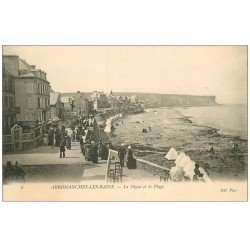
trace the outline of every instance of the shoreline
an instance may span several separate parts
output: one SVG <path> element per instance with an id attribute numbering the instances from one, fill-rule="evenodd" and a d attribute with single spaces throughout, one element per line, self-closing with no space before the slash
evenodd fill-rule
<path id="1" fill-rule="evenodd" d="M 222 123 L 217 121 L 215 122 L 212 118 L 210 122 L 206 116 L 202 116 L 197 115 L 197 110 L 193 109 L 194 112 L 189 113 L 191 112 L 188 108 L 180 107 L 175 108 L 184 116 L 189 119 L 192 123 L 199 126 L 206 127 L 214 129 L 216 129 L 218 134 L 226 136 L 232 136 L 230 137 L 246 140 L 248 139 L 248 131 L 247 126 L 245 127 L 247 123 L 247 118 L 243 116 L 242 117 L 243 113 L 240 113 L 240 119 L 241 117 L 243 123 L 241 124 L 236 124 L 239 125 L 243 125 L 243 126 L 242 130 L 236 129 L 236 125 L 235 123 L 233 127 L 224 126 L 226 125 Z M 221 107 L 224 112 L 223 108 L 227 108 L 229 107 L 233 109 L 233 107 L 242 106 L 244 106 L 240 108 L 246 108 L 243 104 L 222 104 L 218 105 L 215 105 Z M 204 112 L 212 112 L 215 110 L 207 110 L 205 109 Z M 213 106 L 207 106 L 205 108 L 210 108 Z M 192 108 L 199 108 L 198 106 L 196 107 L 189 107 Z M 235 115 L 235 111 L 231 113 Z M 229 117 L 233 119 L 235 117 Z M 198 113 L 199 115 L 199 111 L 198 109 Z M 229 120 L 230 124 L 231 120 Z M 220 113 L 217 114 L 220 115 Z M 246 110 L 247 113 L 247 108 Z"/>
<path id="2" fill-rule="evenodd" d="M 118 148 L 121 142 L 125 142 L 126 145 L 131 144 L 135 157 L 141 158 L 163 166 L 170 167 L 174 166 L 173 162 L 168 161 L 163 157 L 171 147 L 175 147 L 179 153 L 183 151 L 190 156 L 190 158 L 199 163 L 206 171 L 212 180 L 247 180 L 247 140 L 236 136 L 220 134 L 218 128 L 196 124 L 183 114 L 177 114 L 177 108 L 170 107 L 164 108 L 165 107 L 158 108 L 146 109 L 144 113 L 140 114 L 127 115 L 122 117 L 124 124 L 120 124 L 116 127 L 114 132 L 109 134 L 108 138 L 116 149 Z M 143 116 L 148 116 L 151 120 L 146 122 L 152 126 L 153 134 L 149 133 L 142 135 L 140 130 L 135 127 L 140 125 L 134 120 L 140 120 Z M 168 112 L 167 118 L 163 121 L 163 124 L 155 124 L 153 111 L 155 110 Z M 232 142 L 238 143 L 239 149 L 237 153 L 232 152 Z M 213 144 L 216 154 L 212 156 L 209 151 Z M 164 121 L 169 125 L 164 127 Z M 156 113 L 158 121 L 162 120 L 158 118 Z M 134 130 L 137 130 L 138 136 Z M 127 133 L 131 130 L 130 134 Z M 154 126 L 152 124 L 153 120 Z"/>

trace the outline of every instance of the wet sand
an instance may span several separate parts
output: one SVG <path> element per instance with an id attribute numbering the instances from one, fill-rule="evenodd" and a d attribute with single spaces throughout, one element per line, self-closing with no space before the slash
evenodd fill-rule
<path id="1" fill-rule="evenodd" d="M 115 131 L 110 134 L 104 134 L 105 141 L 110 140 L 117 150 L 121 142 L 127 145 L 131 145 L 135 156 L 142 158 L 160 165 L 173 167 L 174 163 L 164 158 L 170 147 L 174 147 L 178 152 L 182 151 L 189 155 L 192 160 L 199 163 L 205 169 L 209 176 L 214 181 L 225 181 L 229 180 L 240 181 L 247 179 L 247 141 L 236 137 L 219 134 L 217 129 L 205 126 L 201 126 L 194 123 L 187 117 L 183 116 L 176 108 L 161 108 L 156 112 L 150 110 L 141 114 L 131 115 L 123 118 L 123 125 L 121 121 L 114 122 Z M 232 152 L 232 147 L 234 142 L 238 143 L 239 147 L 237 152 Z M 147 133 L 141 133 L 144 128 L 148 130 L 150 125 L 152 131 Z M 212 145 L 215 151 L 214 156 L 209 152 Z"/>

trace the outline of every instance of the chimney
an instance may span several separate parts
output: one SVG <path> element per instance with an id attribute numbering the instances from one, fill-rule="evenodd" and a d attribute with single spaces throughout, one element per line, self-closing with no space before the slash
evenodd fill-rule
<path id="1" fill-rule="evenodd" d="M 35 69 L 35 65 L 30 65 L 31 69 Z"/>

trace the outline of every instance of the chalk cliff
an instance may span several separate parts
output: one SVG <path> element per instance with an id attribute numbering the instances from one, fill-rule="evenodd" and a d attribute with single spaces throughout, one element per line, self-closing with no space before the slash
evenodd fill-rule
<path id="1" fill-rule="evenodd" d="M 159 106 L 198 106 L 213 105 L 217 105 L 215 96 L 198 96 L 190 95 L 170 94 L 166 94 L 146 93 L 131 93 L 133 92 L 121 93 L 122 92 L 114 94 L 122 96 L 127 96 L 136 95 L 140 101 L 145 101 L 143 102 L 148 103 L 156 107 Z"/>

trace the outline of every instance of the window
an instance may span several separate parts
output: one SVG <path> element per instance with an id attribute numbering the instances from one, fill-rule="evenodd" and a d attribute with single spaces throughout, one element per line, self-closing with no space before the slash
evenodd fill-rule
<path id="1" fill-rule="evenodd" d="M 13 98 L 11 97 L 9 97 L 9 107 L 13 107 Z"/>
<path id="2" fill-rule="evenodd" d="M 7 89 L 7 82 L 6 78 L 3 78 L 3 90 L 6 91 Z"/>
<path id="3" fill-rule="evenodd" d="M 5 107 L 9 107 L 8 97 L 6 95 L 4 98 L 4 105 Z"/>
<path id="4" fill-rule="evenodd" d="M 42 85 L 41 84 L 37 85 L 39 86 L 39 93 L 41 96 L 42 92 Z"/>
<path id="5" fill-rule="evenodd" d="M 32 98 L 30 97 L 28 97 L 28 108 L 32 108 L 33 104 L 32 106 Z"/>
<path id="6" fill-rule="evenodd" d="M 46 99 L 44 98 L 38 98 L 38 108 L 42 108 L 45 109 L 46 107 L 46 103 L 45 105 Z"/>
<path id="7" fill-rule="evenodd" d="M 33 83 L 28 83 L 27 86 L 27 93 L 33 93 Z"/>

